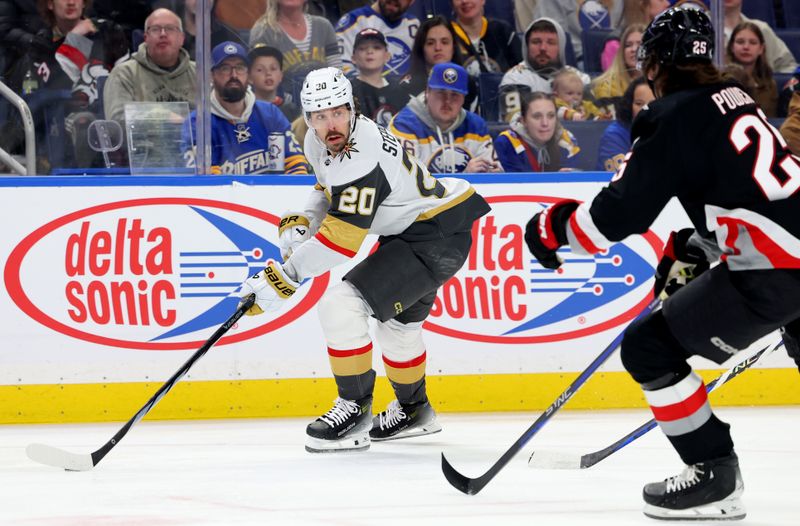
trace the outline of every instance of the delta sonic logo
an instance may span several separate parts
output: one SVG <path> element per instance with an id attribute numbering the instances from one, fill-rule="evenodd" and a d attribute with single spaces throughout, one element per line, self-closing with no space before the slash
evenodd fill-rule
<path id="1" fill-rule="evenodd" d="M 487 198 L 493 210 L 474 224 L 472 250 L 462 270 L 440 288 L 425 328 L 439 334 L 472 341 L 495 343 L 541 343 L 562 341 L 584 337 L 618 326 L 634 318 L 652 300 L 652 280 L 655 265 L 661 253 L 662 242 L 652 232 L 630 238 L 595 256 L 574 255 L 567 246 L 558 251 L 565 263 L 556 271 L 542 267 L 531 255 L 524 242 L 524 226 L 533 214 L 559 199 L 545 196 L 496 196 Z"/>
<path id="2" fill-rule="evenodd" d="M 196 348 L 220 325 L 231 316 L 237 307 L 243 280 L 262 269 L 267 258 L 280 259 L 279 249 L 262 234 L 277 234 L 278 217 L 259 210 L 222 201 L 186 198 L 151 198 L 109 203 L 74 212 L 47 223 L 30 234 L 14 248 L 5 266 L 4 277 L 7 290 L 18 307 L 34 320 L 60 333 L 93 343 L 124 348 L 151 350 L 176 350 Z M 298 290 L 288 309 L 278 317 L 260 316 L 247 325 L 262 323 L 254 328 L 234 333 L 220 340 L 220 344 L 239 342 L 276 330 L 298 318 L 316 303 L 328 285 L 327 273 Z"/>

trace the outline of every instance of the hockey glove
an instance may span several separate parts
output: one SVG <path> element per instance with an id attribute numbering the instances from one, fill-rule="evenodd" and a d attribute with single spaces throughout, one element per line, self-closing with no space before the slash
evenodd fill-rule
<path id="1" fill-rule="evenodd" d="M 268 311 L 278 311 L 284 306 L 284 302 L 294 294 L 299 284 L 287 276 L 279 263 L 270 259 L 264 269 L 246 280 L 242 286 L 243 298 L 252 293 L 256 294 L 256 302 L 245 314 L 250 316 L 261 314 Z"/>
<path id="2" fill-rule="evenodd" d="M 566 225 L 570 216 L 579 205 L 578 201 L 570 200 L 563 200 L 556 203 L 537 214 L 527 223 L 525 231 L 525 241 L 530 251 L 543 267 L 550 269 L 558 269 L 563 262 L 557 255 L 558 248 L 568 242 L 566 234 Z"/>
<path id="3" fill-rule="evenodd" d="M 687 244 L 695 229 L 687 228 L 676 232 L 672 232 L 664 249 L 663 255 L 656 269 L 654 289 L 654 296 L 664 299 L 673 294 L 709 268 L 709 264 L 702 250 Z"/>
<path id="4" fill-rule="evenodd" d="M 296 248 L 311 237 L 309 220 L 305 215 L 295 212 L 285 212 L 281 218 L 279 225 L 279 244 L 281 256 L 285 262 L 288 259 Z"/>

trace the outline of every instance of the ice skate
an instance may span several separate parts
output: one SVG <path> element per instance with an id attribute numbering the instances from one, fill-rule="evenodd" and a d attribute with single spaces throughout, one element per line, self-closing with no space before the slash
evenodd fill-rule
<path id="1" fill-rule="evenodd" d="M 332 409 L 307 426 L 306 450 L 313 453 L 368 450 L 370 443 L 369 432 L 372 426 L 371 409 L 372 396 L 356 401 L 337 398 Z"/>
<path id="2" fill-rule="evenodd" d="M 734 453 L 729 456 L 687 466 L 682 473 L 660 482 L 647 484 L 644 488 L 643 495 L 645 501 L 644 514 L 651 518 L 665 520 L 739 520 L 745 518 L 746 512 L 740 498 L 744 488 L 738 464 L 738 457 Z"/>
<path id="3" fill-rule="evenodd" d="M 402 405 L 398 400 L 393 400 L 384 411 L 374 417 L 372 430 L 368 433 L 373 441 L 381 441 L 398 439 L 431 434 L 441 431 L 441 427 L 437 421 L 436 414 L 428 401 L 416 404 Z"/>

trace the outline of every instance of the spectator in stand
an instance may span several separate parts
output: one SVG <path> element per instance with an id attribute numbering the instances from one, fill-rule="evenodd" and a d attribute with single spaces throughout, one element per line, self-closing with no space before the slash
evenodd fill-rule
<path id="1" fill-rule="evenodd" d="M 252 91 L 248 89 L 248 54 L 244 47 L 234 42 L 222 42 L 212 50 L 212 74 L 213 90 L 210 95 L 212 143 L 212 172 L 216 174 L 235 174 L 239 175 L 265 173 L 271 170 L 269 163 L 273 154 L 269 142 L 270 133 L 279 133 L 283 135 L 284 169 L 285 174 L 300 175 L 307 174 L 309 166 L 295 137 L 291 132 L 289 122 L 276 106 L 268 102 L 258 101 Z M 192 128 L 191 139 L 196 138 L 196 112 L 192 112 L 189 120 Z M 194 167 L 194 147 L 185 153 L 188 167 Z M 186 145 L 190 144 L 188 122 L 183 129 Z"/>
<path id="2" fill-rule="evenodd" d="M 383 75 L 384 67 L 390 58 L 387 42 L 383 34 L 376 29 L 368 28 L 362 30 L 356 35 L 352 59 L 353 64 L 357 67 L 358 75 L 352 81 L 353 95 L 358 101 L 361 113 L 383 126 L 388 127 L 392 117 L 402 109 L 409 101 L 409 92 L 396 82 L 389 83 Z"/>
<path id="3" fill-rule="evenodd" d="M 343 71 L 350 76 L 355 67 L 352 61 L 352 57 L 356 35 L 364 28 L 373 28 L 379 30 L 392 45 L 390 49 L 391 57 L 385 67 L 384 74 L 394 76 L 402 76 L 407 73 L 410 64 L 411 50 L 420 20 L 407 11 L 414 0 L 377 0 L 370 5 L 356 9 L 342 16 L 336 26 L 337 36 L 343 57 Z"/>
<path id="4" fill-rule="evenodd" d="M 752 80 L 750 93 L 768 117 L 775 117 L 777 113 L 778 93 L 776 83 L 773 77 L 771 69 L 766 60 L 764 36 L 758 25 L 751 21 L 739 23 L 733 30 L 726 48 L 726 58 L 728 62 L 741 65 L 744 70 Z"/>
<path id="5" fill-rule="evenodd" d="M 785 139 L 789 148 L 795 156 L 800 156 L 800 83 L 795 83 L 792 87 L 793 92 L 790 100 L 788 115 L 780 129 L 781 134 Z M 795 74 L 800 77 L 800 70 Z"/>
<path id="6" fill-rule="evenodd" d="M 631 139 L 630 132 L 632 124 L 641 109 L 654 100 L 654 95 L 645 78 L 640 76 L 630 83 L 622 97 L 618 102 L 616 111 L 617 119 L 606 128 L 600 141 L 598 156 L 597 171 L 617 172 L 621 166 L 627 153 L 631 147 Z"/>
<path id="7" fill-rule="evenodd" d="M 297 105 L 290 101 L 287 101 L 281 89 L 283 77 L 282 66 L 283 55 L 275 48 L 258 43 L 248 54 L 249 62 L 249 80 L 255 96 L 258 100 L 271 103 L 279 108 L 289 122 L 299 117 L 301 112 Z"/>
<path id="8" fill-rule="evenodd" d="M 642 75 L 637 68 L 637 61 L 636 54 L 641 43 L 644 26 L 639 24 L 634 24 L 627 27 L 622 34 L 621 40 L 623 44 L 618 50 L 610 67 L 592 82 L 592 94 L 597 104 L 601 106 L 612 106 L 622 97 L 632 80 Z"/>
<path id="9" fill-rule="evenodd" d="M 39 31 L 47 30 L 45 23 L 38 11 L 35 0 L 0 0 L 0 77 L 5 77 L 8 70 L 19 58 L 35 47 L 42 51 L 47 52 L 51 46 L 51 42 L 39 34 Z"/>
<path id="10" fill-rule="evenodd" d="M 578 74 L 573 69 L 561 69 L 552 79 L 552 91 L 557 108 L 558 119 L 572 121 L 599 120 L 612 120 L 612 114 L 599 108 L 592 102 L 584 99 L 584 85 Z"/>
<path id="11" fill-rule="evenodd" d="M 327 66 L 342 67 L 342 60 L 333 27 L 327 19 L 305 13 L 306 0 L 267 0 L 265 13 L 256 21 L 251 30 L 249 44 L 252 49 L 259 43 L 276 48 L 283 53 L 283 71 L 288 87 L 303 81 L 309 71 Z"/>
<path id="12" fill-rule="evenodd" d="M 471 77 L 477 77 L 480 73 L 495 72 L 504 72 L 522 60 L 521 47 L 520 41 L 513 28 L 501 20 L 487 19 L 484 15 L 485 0 L 451 0 L 455 18 L 451 23 L 456 35 L 456 41 L 464 58 L 463 66 Z"/>
<path id="13" fill-rule="evenodd" d="M 726 45 L 734 28 L 743 22 L 753 22 L 762 33 L 765 47 L 766 60 L 772 71 L 778 73 L 792 73 L 798 65 L 793 55 L 786 45 L 764 21 L 748 18 L 741 13 L 742 0 L 724 0 L 724 17 Z"/>
<path id="14" fill-rule="evenodd" d="M 184 37 L 181 19 L 173 12 L 164 8 L 153 11 L 145 21 L 144 40 L 132 58 L 116 66 L 109 75 L 104 88 L 104 103 L 106 119 L 124 121 L 125 104 L 129 102 L 188 102 L 190 107 L 194 107 L 197 86 L 196 67 L 186 50 L 182 48 Z"/>
<path id="15" fill-rule="evenodd" d="M 534 17 L 539 18 L 547 17 L 555 21 L 570 35 L 572 44 L 576 55 L 576 59 L 582 61 L 582 48 L 581 33 L 587 29 L 617 29 L 621 24 L 623 12 L 623 0 L 539 0 L 534 11 Z"/>
<path id="16" fill-rule="evenodd" d="M 521 111 L 514 116 L 509 129 L 500 133 L 495 142 L 497 156 L 507 172 L 524 172 L 565 171 L 574 168 L 574 160 L 580 149 L 573 135 L 561 125 L 556 113 L 556 106 L 552 94 L 540 92 L 528 92 L 521 95 Z"/>
<path id="17" fill-rule="evenodd" d="M 39 45 L 31 46 L 23 56 L 18 59 L 9 76 L 8 84 L 16 92 L 29 95 L 38 90 L 68 90 L 72 92 L 72 99 L 64 101 L 65 125 L 72 138 L 74 149 L 67 149 L 64 163 L 68 166 L 91 166 L 95 153 L 89 149 L 85 134 L 87 126 L 101 110 L 97 85 L 99 79 L 107 76 L 116 63 L 128 56 L 129 44 L 121 27 L 112 21 L 86 18 L 85 14 L 90 5 L 81 0 L 38 0 L 37 5 L 47 28 L 37 33 L 36 40 L 50 43 L 49 48 Z M 34 123 L 39 137 L 42 141 L 50 123 L 44 121 L 44 114 L 35 115 Z M 21 138 L 19 130 L 6 139 L 15 146 Z M 47 159 L 43 158 L 42 172 L 48 173 Z"/>
<path id="18" fill-rule="evenodd" d="M 479 116 L 462 108 L 468 89 L 468 75 L 462 67 L 453 63 L 441 63 L 433 66 L 426 91 L 415 98 L 395 116 L 390 125 L 390 132 L 400 139 L 405 150 L 425 164 L 431 173 L 477 173 L 502 171 L 502 166 L 497 161 L 491 138 L 485 121 Z"/>
<path id="19" fill-rule="evenodd" d="M 624 0 L 623 16 L 624 28 L 633 24 L 640 24 L 646 27 L 658 14 L 670 7 L 671 3 L 670 0 Z"/>
<path id="20" fill-rule="evenodd" d="M 525 56 L 524 60 L 507 71 L 503 77 L 500 84 L 501 120 L 510 121 L 514 114 L 520 111 L 520 95 L 527 92 L 538 91 L 551 94 L 551 81 L 554 74 L 564 67 L 573 69 L 580 77 L 585 87 L 591 81 L 587 75 L 574 68 L 565 65 L 565 37 L 564 30 L 555 20 L 547 18 L 538 18 L 527 29 L 524 36 L 523 51 Z"/>
<path id="21" fill-rule="evenodd" d="M 432 68 L 437 64 L 448 62 L 454 63 L 463 67 L 463 58 L 459 48 L 456 44 L 456 34 L 447 19 L 440 14 L 426 19 L 422 24 L 417 32 L 412 49 L 409 72 L 399 81 L 412 96 L 416 96 L 425 91 Z M 478 87 L 475 78 L 470 78 L 469 83 L 468 94 L 465 99 L 465 108 L 476 112 Z"/>

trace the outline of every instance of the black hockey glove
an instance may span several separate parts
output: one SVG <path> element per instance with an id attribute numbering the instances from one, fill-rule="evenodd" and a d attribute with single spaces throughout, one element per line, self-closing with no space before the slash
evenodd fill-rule
<path id="1" fill-rule="evenodd" d="M 543 267 L 550 269 L 558 269 L 563 262 L 557 255 L 558 248 L 568 242 L 566 234 L 566 224 L 570 216 L 579 205 L 578 201 L 570 200 L 563 200 L 534 215 L 532 219 L 526 224 L 525 237 L 526 244 L 530 251 Z"/>
<path id="2" fill-rule="evenodd" d="M 688 245 L 689 238 L 694 234 L 694 229 L 688 228 L 671 233 L 664 250 L 663 255 L 656 269 L 655 275 L 654 296 L 664 299 L 673 294 L 709 268 L 709 263 L 701 249 Z"/>

